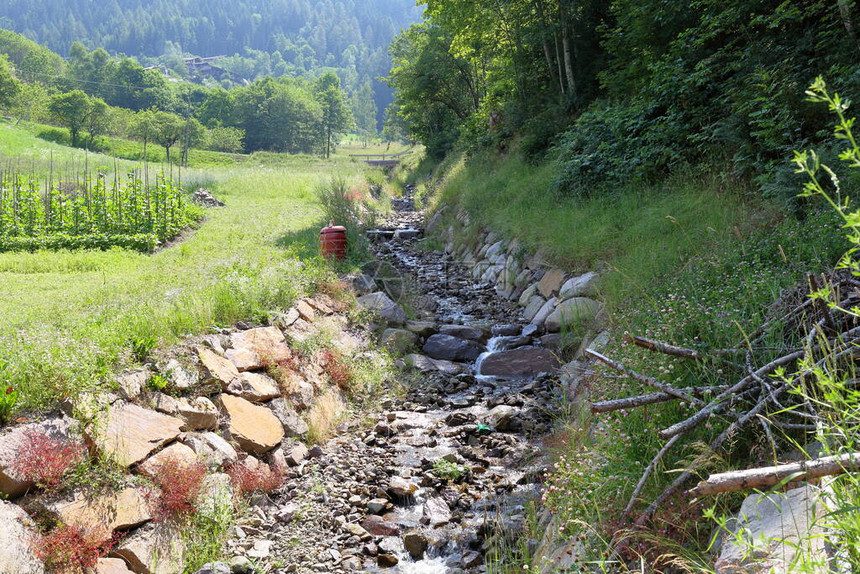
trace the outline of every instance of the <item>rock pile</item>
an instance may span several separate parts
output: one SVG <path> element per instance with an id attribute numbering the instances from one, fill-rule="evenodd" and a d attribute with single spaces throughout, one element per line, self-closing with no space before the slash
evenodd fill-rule
<path id="1" fill-rule="evenodd" d="M 309 429 L 302 415 L 329 386 L 319 362 L 312 357 L 297 357 L 287 340 L 303 340 L 321 331 L 338 332 L 338 344 L 351 350 L 364 349 L 365 341 L 346 330 L 345 319 L 333 313 L 334 303 L 322 294 L 301 301 L 273 326 L 233 329 L 189 340 L 152 370 L 148 368 L 118 376 L 116 393 L 80 396 L 66 406 L 68 412 L 41 421 L 8 428 L 0 432 L 0 494 L 15 501 L 0 505 L 2 520 L 0 571 L 6 574 L 31 574 L 45 571 L 34 550 L 38 537 L 27 511 L 79 529 L 95 540 L 106 540 L 119 531 L 125 536 L 108 557 L 100 560 L 96 573 L 172 574 L 184 571 L 182 536 L 170 521 L 157 521 L 153 508 L 155 485 L 142 486 L 137 476 L 154 477 L 165 466 L 204 461 L 213 473 L 206 478 L 208 495 L 231 488 L 230 477 L 218 471 L 223 464 L 239 461 L 254 468 L 266 463 L 285 472 L 302 464 L 310 451 L 294 439 L 304 437 Z M 19 461 L 31 436 L 47 437 L 57 444 L 77 445 L 82 437 L 93 455 L 105 456 L 130 472 L 119 491 L 82 488 L 45 497 L 21 471 Z M 240 557 L 266 554 L 263 544 L 236 552 Z"/>

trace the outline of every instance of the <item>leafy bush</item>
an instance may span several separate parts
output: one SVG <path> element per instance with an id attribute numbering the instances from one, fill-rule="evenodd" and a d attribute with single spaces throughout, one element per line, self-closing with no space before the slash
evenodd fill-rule
<path id="1" fill-rule="evenodd" d="M 70 145 L 70 139 L 68 129 L 48 127 L 39 131 L 37 137 L 44 140 L 66 146 Z"/>
<path id="2" fill-rule="evenodd" d="M 432 470 L 433 474 L 442 479 L 453 481 L 457 481 L 464 477 L 467 473 L 466 467 L 443 458 L 434 462 Z"/>
<path id="3" fill-rule="evenodd" d="M 326 373 L 331 381 L 344 390 L 349 390 L 349 386 L 354 374 L 351 365 L 347 363 L 343 356 L 330 349 L 324 349 L 321 354 L 321 360 L 323 369 Z"/>
<path id="4" fill-rule="evenodd" d="M 609 187 L 628 181 L 652 181 L 672 168 L 684 162 L 687 131 L 678 115 L 668 112 L 652 102 L 641 100 L 620 105 L 603 103 L 595 105 L 581 115 L 572 128 L 563 134 L 557 149 L 557 163 L 560 174 L 556 184 L 558 191 L 565 195 L 589 197 L 596 188 Z"/>
<path id="5" fill-rule="evenodd" d="M 74 440 L 69 440 L 52 436 L 46 433 L 33 431 L 26 434 L 24 441 L 17 454 L 14 465 L 18 473 L 26 480 L 34 482 L 38 487 L 46 489 L 55 489 L 60 486 L 66 474 L 86 458 L 86 450 L 82 444 Z"/>

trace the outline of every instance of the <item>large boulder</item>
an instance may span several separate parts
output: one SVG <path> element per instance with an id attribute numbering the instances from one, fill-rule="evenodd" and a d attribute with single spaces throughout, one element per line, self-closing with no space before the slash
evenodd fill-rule
<path id="1" fill-rule="evenodd" d="M 567 280 L 560 289 L 559 298 L 563 300 L 569 299 L 575 297 L 594 297 L 598 294 L 600 277 L 596 272 L 589 272 L 582 275 Z"/>
<path id="2" fill-rule="evenodd" d="M 220 436 L 212 431 L 200 434 L 192 433 L 186 433 L 183 439 L 183 443 L 190 447 L 194 452 L 197 457 L 211 467 L 216 467 L 221 466 L 225 462 L 229 463 L 238 461 L 238 454 L 234 448 L 225 440 Z"/>
<path id="3" fill-rule="evenodd" d="M 200 459 L 192 448 L 182 443 L 177 442 L 170 445 L 158 453 L 147 459 L 138 466 L 138 471 L 142 474 L 149 476 L 153 476 L 157 475 L 163 465 L 168 465 L 172 466 L 179 464 L 187 466 L 196 462 Z"/>
<path id="4" fill-rule="evenodd" d="M 827 512 L 818 487 L 806 483 L 799 487 L 782 493 L 778 492 L 749 495 L 744 501 L 728 536 L 722 546 L 715 570 L 717 574 L 726 574 L 738 572 L 768 572 L 784 574 L 794 571 L 798 560 L 823 564 L 819 568 L 808 570 L 822 574 L 832 571 L 823 565 L 828 561 L 827 552 L 828 542 L 823 522 Z M 802 555 L 806 560 L 799 560 Z"/>
<path id="5" fill-rule="evenodd" d="M 477 359 L 484 350 L 484 347 L 477 342 L 449 335 L 439 334 L 435 334 L 428 338 L 423 348 L 424 353 L 432 358 L 453 361 L 462 361 L 471 362 Z"/>
<path id="6" fill-rule="evenodd" d="M 554 312 L 558 305 L 558 300 L 554 297 L 552 297 L 544 303 L 544 304 L 530 320 L 531 323 L 537 325 L 543 325 L 548 317 Z"/>
<path id="7" fill-rule="evenodd" d="M 482 342 L 484 341 L 486 337 L 484 331 L 475 327 L 463 325 L 444 325 L 439 328 L 439 333 L 456 337 Z"/>
<path id="8" fill-rule="evenodd" d="M 559 358 L 548 349 L 531 346 L 526 346 L 510 350 L 493 353 L 486 356 L 481 363 L 479 374 L 491 376 L 534 376 L 542 372 L 552 372 L 560 366 Z"/>
<path id="9" fill-rule="evenodd" d="M 252 454 L 261 455 L 275 448 L 285 436 L 284 428 L 269 408 L 256 405 L 244 399 L 226 394 L 221 394 L 219 400 L 224 412 L 229 419 L 229 433 L 241 448 Z"/>
<path id="10" fill-rule="evenodd" d="M 232 348 L 226 351 L 227 358 L 235 365 L 238 370 L 243 371 L 264 368 L 267 364 L 291 358 L 291 352 L 281 331 L 277 327 L 269 326 L 240 331 L 231 335 Z M 297 307 L 301 316 L 303 307 Z M 306 303 L 300 302 L 305 307 L 309 307 Z"/>
<path id="11" fill-rule="evenodd" d="M 559 269 L 551 269 L 544 274 L 538 284 L 538 290 L 543 297 L 548 298 L 558 293 L 564 281 L 565 273 Z"/>
<path id="12" fill-rule="evenodd" d="M 295 410 L 290 407 L 284 399 L 275 399 L 269 403 L 269 407 L 275 416 L 282 424 L 284 432 L 287 437 L 299 437 L 307 434 L 309 428 L 307 424 L 299 415 Z"/>
<path id="13" fill-rule="evenodd" d="M 382 291 L 362 296 L 357 299 L 358 304 L 364 308 L 376 314 L 390 324 L 398 325 L 402 325 L 406 323 L 407 317 L 405 311 Z"/>
<path id="14" fill-rule="evenodd" d="M 134 574 L 127 566 L 124 560 L 117 558 L 99 558 L 91 574 Z"/>
<path id="15" fill-rule="evenodd" d="M 224 391 L 233 395 L 239 396 L 251 402 L 263 402 L 282 395 L 276 381 L 265 373 L 245 372 L 223 387 Z"/>
<path id="16" fill-rule="evenodd" d="M 131 570 L 137 574 L 179 574 L 183 572 L 184 546 L 180 525 L 172 521 L 161 521 L 146 525 L 127 537 L 122 542 L 109 556 L 121 558 L 125 560 Z"/>
<path id="17" fill-rule="evenodd" d="M 33 550 L 33 543 L 35 538 L 34 526 L 29 516 L 19 507 L 14 504 L 0 500 L 0 550 L 0 571 L 4 574 L 43 574 L 44 566 L 35 556 Z"/>
<path id="18" fill-rule="evenodd" d="M 22 495 L 33 486 L 33 482 L 21 475 L 15 464 L 19 456 L 19 451 L 28 442 L 28 436 L 43 435 L 66 442 L 75 441 L 72 435 L 75 422 L 72 418 L 63 417 L 61 418 L 53 418 L 8 429 L 0 432 L 0 495 L 14 498 Z"/>
<path id="19" fill-rule="evenodd" d="M 119 491 L 99 492 L 79 490 L 70 497 L 52 501 L 38 509 L 58 522 L 78 528 L 91 534 L 95 539 L 102 540 L 109 539 L 115 529 L 125 530 L 140 525 L 152 519 L 145 492 L 136 487 L 127 487 Z"/>
<path id="20" fill-rule="evenodd" d="M 182 430 L 210 430 L 217 427 L 219 414 L 217 409 L 210 399 L 204 397 L 197 397 L 192 399 L 180 398 L 176 400 L 176 410 L 174 414 L 183 420 L 185 424 L 183 425 Z"/>
<path id="21" fill-rule="evenodd" d="M 551 314 L 546 318 L 544 325 L 547 332 L 557 332 L 567 329 L 578 332 L 582 327 L 595 328 L 600 328 L 605 321 L 603 306 L 600 302 L 584 297 L 575 297 L 561 302 Z"/>
<path id="22" fill-rule="evenodd" d="M 222 385 L 227 385 L 234 379 L 239 377 L 239 372 L 234 363 L 211 350 L 200 346 L 197 350 L 200 360 L 209 378 L 220 381 Z"/>
<path id="23" fill-rule="evenodd" d="M 380 337 L 380 343 L 390 351 L 397 354 L 403 354 L 413 347 L 417 343 L 418 335 L 410 330 L 404 329 L 389 328 L 384 331 Z"/>
<path id="24" fill-rule="evenodd" d="M 447 503 L 443 498 L 437 496 L 430 498 L 424 503 L 423 510 L 423 516 L 428 522 L 431 527 L 435 528 L 449 523 L 451 519 L 451 511 Z"/>
<path id="25" fill-rule="evenodd" d="M 404 359 L 407 365 L 423 372 L 429 372 L 438 371 L 446 374 L 453 375 L 464 373 L 469 371 L 468 365 L 437 359 L 433 359 L 420 354 L 409 354 Z"/>
<path id="26" fill-rule="evenodd" d="M 528 301 L 523 312 L 523 316 L 526 320 L 531 322 L 532 320 L 544 306 L 547 301 L 539 295 L 533 295 Z"/>
<path id="27" fill-rule="evenodd" d="M 158 448 L 178 437 L 184 424 L 184 420 L 170 416 L 129 403 L 120 402 L 113 405 L 97 419 L 96 424 L 90 426 L 86 432 L 86 438 L 122 466 L 129 466 L 143 460 Z"/>

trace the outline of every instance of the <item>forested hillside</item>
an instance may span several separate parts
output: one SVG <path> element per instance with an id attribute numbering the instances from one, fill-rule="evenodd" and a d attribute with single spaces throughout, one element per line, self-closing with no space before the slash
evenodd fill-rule
<path id="1" fill-rule="evenodd" d="M 335 68 L 349 93 L 359 92 L 371 81 L 379 119 L 390 101 L 390 92 L 376 78 L 387 75 L 390 60 L 386 52 L 389 43 L 399 30 L 420 19 L 421 9 L 409 0 L 343 0 L 319 2 L 312 0 L 214 0 L 207 2 L 188 0 L 171 1 L 115 0 L 96 2 L 89 0 L 11 0 L 0 4 L 0 27 L 15 31 L 68 58 L 73 42 L 80 42 L 90 49 L 103 48 L 112 54 L 122 54 L 139 59 L 145 65 L 161 64 L 182 77 L 192 77 L 194 72 L 185 67 L 183 56 L 228 56 L 216 62 L 236 79 L 252 81 L 265 76 L 296 76 L 321 67 Z"/>
<path id="2" fill-rule="evenodd" d="M 804 90 L 817 75 L 824 75 L 835 90 L 848 95 L 860 92 L 857 27 L 860 14 L 855 0 L 749 0 L 722 2 L 715 0 L 618 0 L 612 1 L 512 0 L 499 10 L 496 5 L 427 0 L 427 20 L 397 37 L 391 50 L 396 64 L 390 79 L 398 91 L 399 115 L 409 130 L 439 158 L 459 140 L 468 148 L 509 145 L 512 134 L 521 134 L 521 148 L 531 160 L 540 159 L 552 147 L 558 166 L 558 190 L 566 194 L 589 194 L 597 187 L 632 180 L 656 181 L 682 166 L 705 166 L 747 181 L 774 197 L 793 197 L 795 186 L 787 160 L 793 150 L 828 137 L 826 110 L 804 102 Z"/>

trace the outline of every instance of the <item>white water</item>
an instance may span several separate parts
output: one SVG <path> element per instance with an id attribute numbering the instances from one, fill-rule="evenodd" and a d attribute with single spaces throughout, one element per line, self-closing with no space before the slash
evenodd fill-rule
<path id="1" fill-rule="evenodd" d="M 481 376 L 481 365 L 486 357 L 500 350 L 501 346 L 507 338 L 505 337 L 493 337 L 487 341 L 487 351 L 483 352 L 475 361 L 473 371 L 476 376 Z"/>

